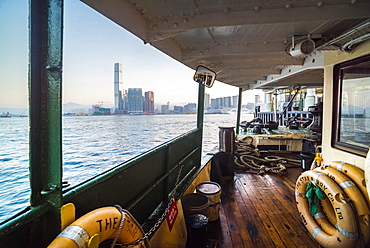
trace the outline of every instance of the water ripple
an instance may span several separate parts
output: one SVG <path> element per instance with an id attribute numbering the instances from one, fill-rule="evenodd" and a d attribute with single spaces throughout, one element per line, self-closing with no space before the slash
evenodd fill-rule
<path id="1" fill-rule="evenodd" d="M 72 185 L 76 185 L 125 161 L 184 133 L 196 127 L 196 115 L 140 115 L 136 116 L 96 116 L 74 117 L 63 117 L 63 181 L 67 181 Z M 0 118 L 0 197 L 1 201 L 0 208 L 0 223 L 12 215 L 29 205 L 30 185 L 29 187 L 28 118 Z M 204 134 L 204 154 L 218 144 L 218 126 L 235 126 L 235 115 L 206 115 L 204 121 L 205 125 Z"/>

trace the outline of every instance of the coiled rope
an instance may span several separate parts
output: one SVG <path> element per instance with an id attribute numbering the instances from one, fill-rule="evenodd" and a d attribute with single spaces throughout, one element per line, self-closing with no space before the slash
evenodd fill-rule
<path id="1" fill-rule="evenodd" d="M 300 160 L 291 159 L 277 156 L 267 156 L 262 158 L 260 153 L 258 149 L 252 144 L 253 140 L 250 136 L 245 138 L 246 139 L 240 140 L 236 143 L 236 149 L 234 153 L 234 160 L 236 169 L 251 169 L 256 170 L 258 175 L 264 174 L 269 172 L 274 173 L 281 175 L 285 172 L 287 168 L 287 164 L 291 165 L 295 167 L 300 166 Z M 251 140 L 246 141 L 249 137 Z"/>

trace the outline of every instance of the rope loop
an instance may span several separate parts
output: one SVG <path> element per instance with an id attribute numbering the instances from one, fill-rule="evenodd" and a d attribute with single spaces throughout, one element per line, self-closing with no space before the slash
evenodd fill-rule
<path id="1" fill-rule="evenodd" d="M 116 244 L 118 238 L 120 234 L 121 233 L 125 218 L 125 214 L 122 207 L 121 206 L 117 204 L 116 206 L 115 204 L 115 206 L 121 214 L 122 215 L 119 225 L 119 229 L 118 227 L 117 233 L 111 245 L 111 248 L 113 248 Z"/>
<path id="2" fill-rule="evenodd" d="M 234 160 L 236 169 L 249 169 L 256 170 L 258 175 L 262 175 L 269 172 L 281 175 L 287 170 L 286 164 L 295 166 L 299 166 L 301 165 L 299 160 L 286 158 L 277 156 L 267 156 L 261 159 L 261 155 L 258 149 L 251 143 L 245 142 L 245 140 L 250 138 L 253 142 L 253 138 L 247 137 L 238 141 L 236 145 L 237 149 L 234 153 Z"/>

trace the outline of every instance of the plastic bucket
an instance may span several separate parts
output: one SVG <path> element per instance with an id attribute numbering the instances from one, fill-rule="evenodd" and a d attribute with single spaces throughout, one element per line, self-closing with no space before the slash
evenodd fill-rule
<path id="1" fill-rule="evenodd" d="M 221 191 L 221 186 L 215 182 L 205 182 L 198 184 L 196 187 L 196 192 L 206 196 L 209 200 L 209 221 L 214 221 L 218 219 L 219 217 L 219 211 L 220 205 L 221 199 L 220 201 Z"/>
<path id="2" fill-rule="evenodd" d="M 209 217 L 209 201 L 207 197 L 205 195 L 197 193 L 191 193 L 182 197 L 181 200 L 185 219 L 187 219 L 192 215 L 197 214 L 201 214 L 207 217 Z"/>

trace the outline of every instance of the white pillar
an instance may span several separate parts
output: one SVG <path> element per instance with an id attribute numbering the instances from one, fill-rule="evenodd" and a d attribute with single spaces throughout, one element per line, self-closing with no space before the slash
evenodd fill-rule
<path id="1" fill-rule="evenodd" d="M 122 84 L 122 65 L 119 63 L 115 63 L 114 66 L 114 112 L 118 110 L 119 110 L 119 97 L 120 99 L 119 92 L 119 84 Z"/>
<path id="2" fill-rule="evenodd" d="M 315 89 L 307 89 L 307 92 L 306 97 L 304 102 L 304 106 L 303 110 L 307 111 L 309 106 L 311 106 L 315 104 L 315 93 L 314 95 Z"/>

